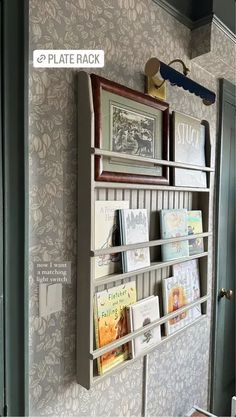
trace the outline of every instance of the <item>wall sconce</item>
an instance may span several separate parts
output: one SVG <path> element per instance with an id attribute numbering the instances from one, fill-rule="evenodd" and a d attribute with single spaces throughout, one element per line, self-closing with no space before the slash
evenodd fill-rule
<path id="1" fill-rule="evenodd" d="M 210 105 L 214 103 L 216 98 L 215 93 L 211 91 L 194 81 L 187 77 L 188 72 L 190 71 L 186 66 L 182 60 L 178 59 L 172 61 L 167 65 L 154 57 L 148 60 L 145 66 L 144 72 L 147 77 L 147 91 L 150 95 L 164 99 L 165 99 L 165 81 L 168 80 L 171 85 L 176 85 L 202 98 L 204 105 Z M 183 74 L 169 66 L 175 62 L 178 62 L 182 64 L 183 68 Z"/>

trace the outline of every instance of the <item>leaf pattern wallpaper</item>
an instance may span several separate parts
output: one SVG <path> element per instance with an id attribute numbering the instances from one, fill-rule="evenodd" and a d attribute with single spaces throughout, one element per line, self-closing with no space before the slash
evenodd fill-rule
<path id="1" fill-rule="evenodd" d="M 191 31 L 150 0 L 30 0 L 29 127 L 30 252 L 29 257 L 30 274 L 29 278 L 30 302 L 29 346 L 30 354 L 29 375 L 30 397 L 30 416 L 68 417 L 129 416 L 142 416 L 143 363 L 141 359 L 87 391 L 76 383 L 75 341 L 76 337 L 76 325 L 77 190 L 79 179 L 77 175 L 77 157 L 76 100 L 79 93 L 76 89 L 76 71 L 67 69 L 34 69 L 32 63 L 33 49 L 105 49 L 105 67 L 97 72 L 107 78 L 141 91 L 144 87 L 143 69 L 146 61 L 152 56 L 156 56 L 166 63 L 175 58 L 182 58 L 191 70 L 191 77 L 216 91 L 216 79 L 210 73 L 190 59 Z M 210 309 L 208 318 L 154 351 L 149 357 L 147 403 L 147 416 L 181 416 L 195 403 L 206 408 L 208 399 L 210 327 Z M 72 260 L 72 284 L 63 285 L 63 310 L 44 318 L 39 318 L 38 287 L 34 274 L 34 261 Z M 213 150 L 215 142 L 216 106 L 205 107 L 200 99 L 176 87 L 168 87 L 168 101 L 172 110 L 180 111 L 210 121 Z M 213 286 L 210 272 L 208 285 Z"/>

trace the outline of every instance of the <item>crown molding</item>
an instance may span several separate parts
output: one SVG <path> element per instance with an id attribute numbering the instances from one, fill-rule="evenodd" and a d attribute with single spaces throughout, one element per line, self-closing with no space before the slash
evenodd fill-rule
<path id="1" fill-rule="evenodd" d="M 199 19 L 195 21 L 192 21 L 192 30 L 203 26 L 207 24 L 211 24 L 212 23 L 214 14 L 212 13 L 208 15 L 203 17 L 204 18 Z"/>
<path id="2" fill-rule="evenodd" d="M 163 9 L 181 23 L 183 24 L 190 29 L 194 28 L 193 27 L 193 23 L 191 19 L 190 19 L 180 12 L 174 7 L 164 0 L 153 0 L 154 4 L 155 3 Z"/>
<path id="3" fill-rule="evenodd" d="M 192 23 L 193 23 L 193 25 L 192 29 L 195 29 L 207 24 L 213 24 L 219 28 L 228 38 L 235 43 L 236 43 L 236 35 L 213 13 L 209 15 Z"/>
<path id="4" fill-rule="evenodd" d="M 215 14 L 213 16 L 212 23 L 216 25 L 228 38 L 235 43 L 236 43 L 236 34 L 229 29 Z"/>
<path id="5" fill-rule="evenodd" d="M 235 43 L 236 43 L 236 35 L 213 13 L 212 13 L 208 15 L 207 16 L 195 21 L 193 21 L 184 15 L 180 12 L 174 7 L 169 4 L 166 0 L 153 0 L 153 1 L 168 13 L 181 23 L 185 25 L 187 27 L 192 30 L 200 27 L 207 24 L 215 24 L 229 39 Z"/>

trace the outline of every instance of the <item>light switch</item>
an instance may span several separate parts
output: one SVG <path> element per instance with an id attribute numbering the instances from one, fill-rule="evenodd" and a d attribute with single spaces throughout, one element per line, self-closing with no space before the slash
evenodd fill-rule
<path id="1" fill-rule="evenodd" d="M 40 317 L 49 315 L 55 312 L 63 310 L 62 309 L 62 285 L 61 283 L 59 283 L 54 284 L 39 284 L 39 315 Z"/>

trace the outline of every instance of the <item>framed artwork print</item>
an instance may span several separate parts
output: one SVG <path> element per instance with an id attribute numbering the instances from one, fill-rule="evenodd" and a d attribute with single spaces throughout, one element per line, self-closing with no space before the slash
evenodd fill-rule
<path id="1" fill-rule="evenodd" d="M 172 112 L 172 157 L 173 161 L 187 164 L 198 165 L 204 167 L 206 166 L 205 147 L 205 137 L 206 127 L 201 122 L 201 121 L 193 117 L 177 112 Z M 206 188 L 207 186 L 207 181 L 206 172 L 180 168 L 173 168 L 173 182 L 175 186 L 195 187 Z"/>
<path id="2" fill-rule="evenodd" d="M 146 95 L 100 77 L 92 74 L 91 79 L 92 85 L 95 120 L 95 147 L 103 150 L 115 152 L 114 156 L 95 155 L 95 180 L 100 181 L 135 183 L 164 184 L 169 184 L 169 168 L 166 166 L 158 166 L 153 159 L 158 159 L 169 160 L 169 106 L 167 103 L 157 100 Z M 134 156 L 133 160 L 119 158 L 118 154 L 125 154 Z M 135 160 L 135 156 L 147 159 L 152 159 L 149 163 L 145 161 Z"/>

